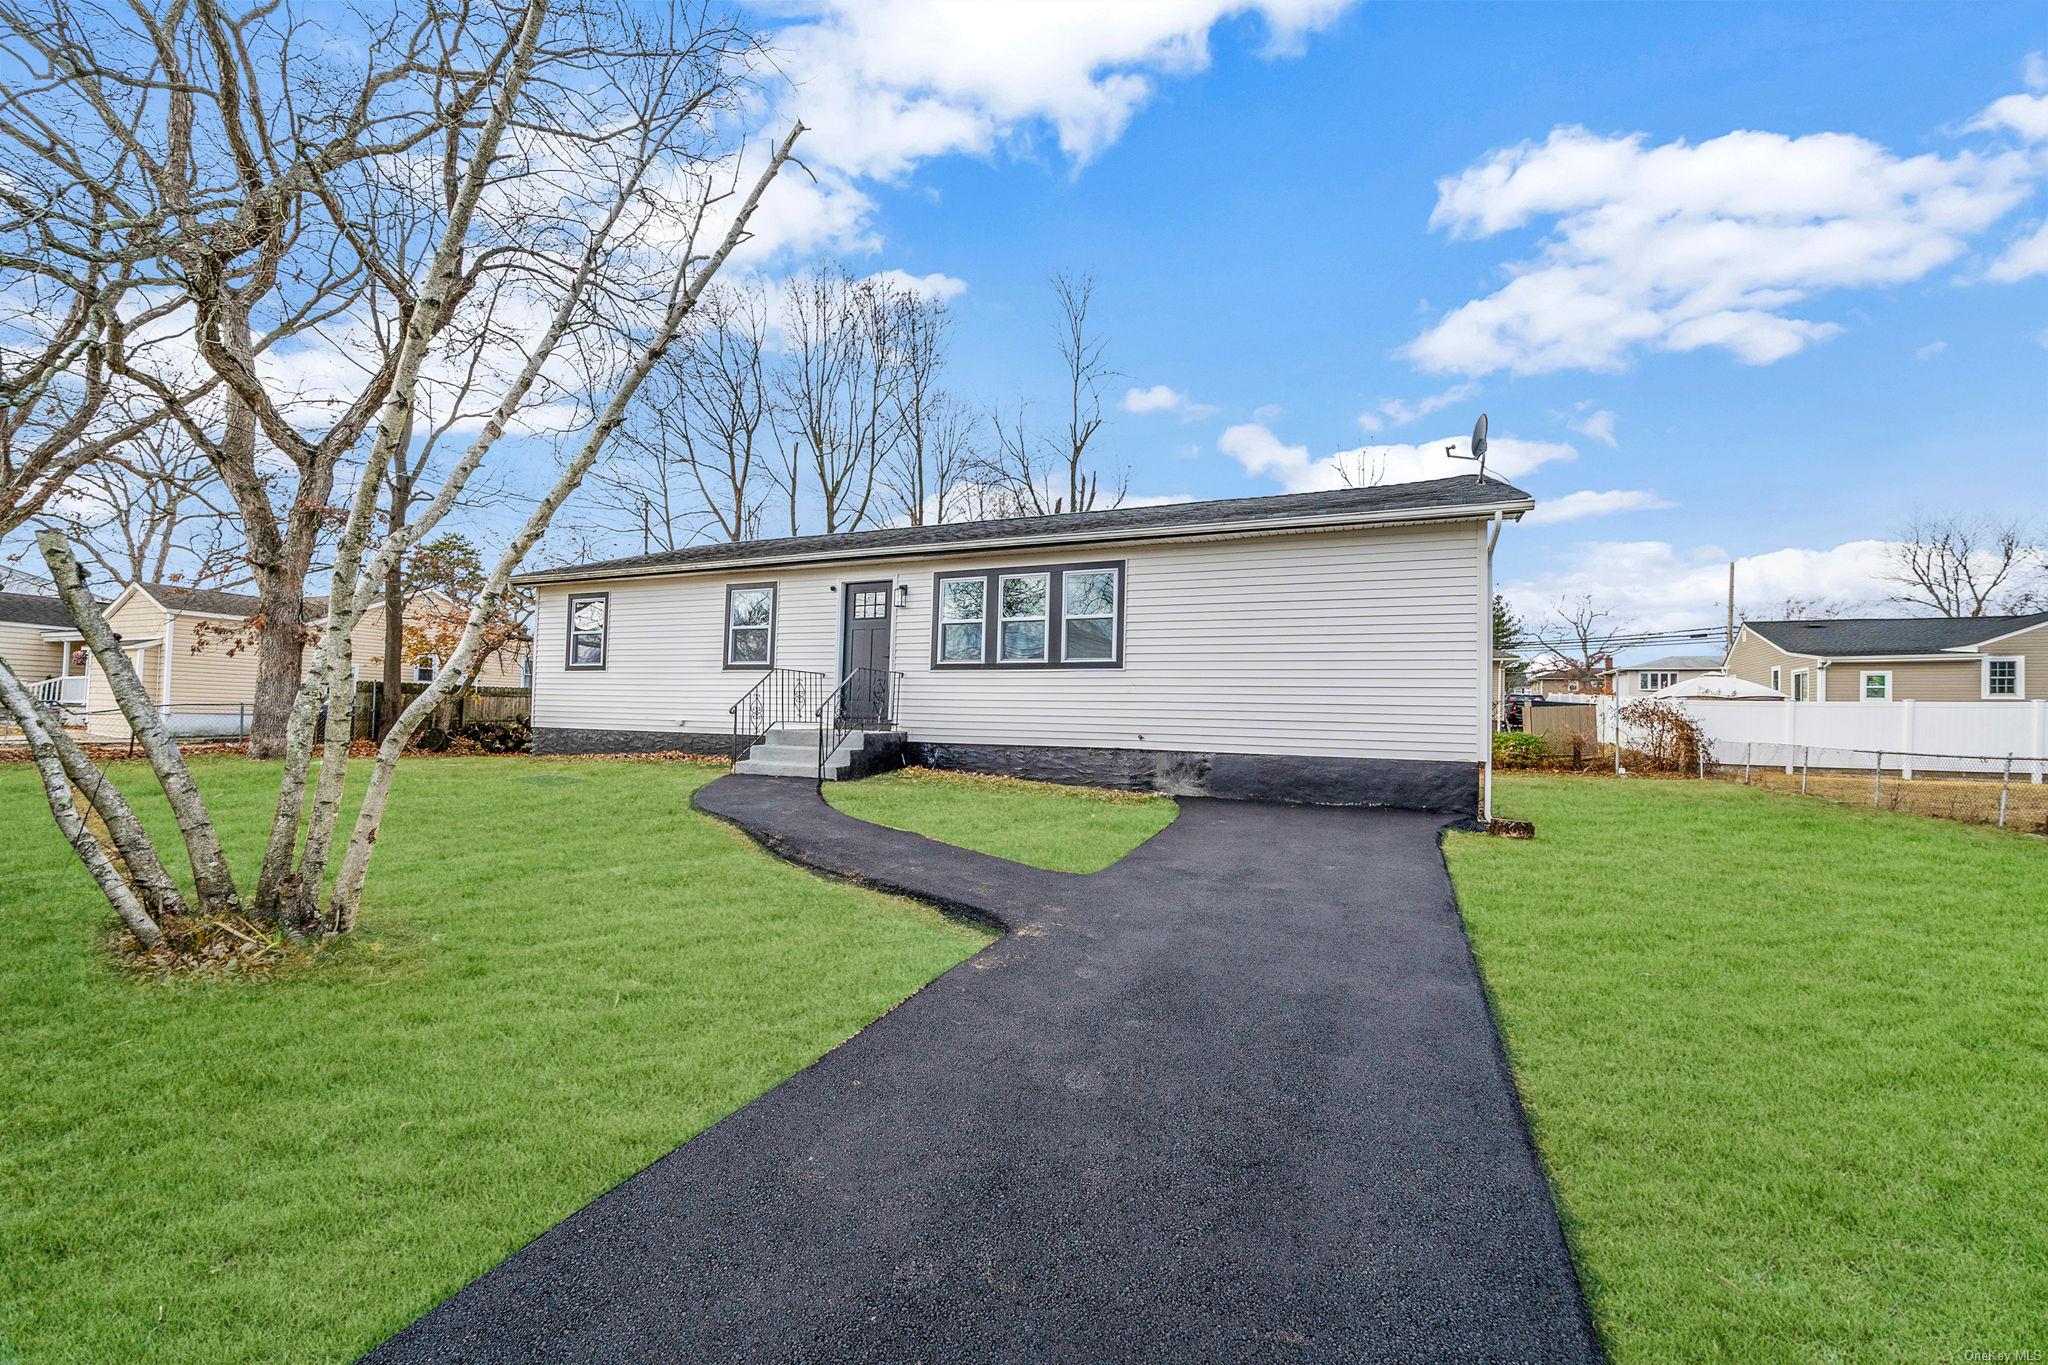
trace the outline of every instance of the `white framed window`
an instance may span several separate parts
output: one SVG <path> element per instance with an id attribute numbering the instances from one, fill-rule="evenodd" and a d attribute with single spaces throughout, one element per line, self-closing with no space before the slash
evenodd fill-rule
<path id="1" fill-rule="evenodd" d="M 572 594 L 568 599 L 568 624 L 565 666 L 571 669 L 605 669 L 608 650 L 608 593 Z"/>
<path id="2" fill-rule="evenodd" d="M 767 669 L 773 666 L 774 625 L 776 608 L 776 584 L 729 585 L 727 592 L 727 615 L 724 662 L 727 668 Z"/>
<path id="3" fill-rule="evenodd" d="M 1062 661 L 1108 662 L 1118 657 L 1116 637 L 1120 575 L 1115 568 L 1066 571 L 1062 576 Z"/>
<path id="4" fill-rule="evenodd" d="M 431 683 L 439 672 L 439 659 L 432 655 L 424 655 L 415 662 L 412 672 L 412 681 L 419 683 Z"/>
<path id="5" fill-rule="evenodd" d="M 987 579 L 977 574 L 972 577 L 940 578 L 938 586 L 939 637 L 936 660 L 938 664 L 979 664 L 984 658 L 985 642 Z"/>
<path id="6" fill-rule="evenodd" d="M 1639 673 L 1638 682 L 1638 689 L 1646 693 L 1655 692 L 1674 685 L 1679 681 L 1678 673 L 1674 671 L 1647 671 Z"/>
<path id="7" fill-rule="evenodd" d="M 1042 572 L 1000 576 L 998 597 L 999 605 L 998 661 L 1002 663 L 1040 663 L 1047 659 L 1051 575 Z"/>
<path id="8" fill-rule="evenodd" d="M 2025 697 L 2025 672 L 2026 660 L 2024 656 L 1991 656 L 1984 660 L 1982 666 L 1982 698 L 1989 700 L 2019 699 Z"/>
<path id="9" fill-rule="evenodd" d="M 1808 699 L 1809 671 L 1801 669 L 1793 671 L 1792 678 L 1792 698 L 1796 701 L 1804 701 Z"/>
<path id="10" fill-rule="evenodd" d="M 1887 671 L 1865 671 L 1860 674 L 1859 698 L 1864 701 L 1891 701 L 1891 674 Z"/>
<path id="11" fill-rule="evenodd" d="M 532 687 L 532 674 L 533 662 L 530 656 L 521 658 L 520 669 L 520 687 L 529 689 Z"/>
<path id="12" fill-rule="evenodd" d="M 1775 691 L 1782 691 L 1782 668 L 1774 665 L 1770 670 L 1770 687 Z"/>

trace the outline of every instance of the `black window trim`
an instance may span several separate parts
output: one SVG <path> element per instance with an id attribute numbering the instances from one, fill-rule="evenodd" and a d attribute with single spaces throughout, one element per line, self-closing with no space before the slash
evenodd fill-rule
<path id="1" fill-rule="evenodd" d="M 956 569 L 935 571 L 932 580 L 930 667 L 943 671 L 1068 669 L 1073 670 L 1122 669 L 1124 662 L 1126 601 L 1129 579 L 1126 559 L 1006 566 L 987 569 Z M 1064 574 L 1106 569 L 1116 571 L 1117 591 L 1112 658 L 1104 660 L 1064 660 Z M 1048 574 L 1047 656 L 1044 660 L 1000 661 L 1000 580 L 1009 576 Z M 942 635 L 941 588 L 945 581 L 976 578 L 984 582 L 983 647 L 980 660 L 942 662 L 939 656 Z"/>
<path id="2" fill-rule="evenodd" d="M 740 582 L 729 582 L 726 586 L 721 634 L 722 667 L 728 671 L 764 672 L 773 671 L 779 627 L 779 580 L 751 580 Z M 770 618 L 768 624 L 768 656 L 765 662 L 734 661 L 731 649 L 733 627 L 732 616 L 733 596 L 736 592 L 766 588 L 770 595 Z"/>
<path id="3" fill-rule="evenodd" d="M 564 665 L 566 669 L 580 671 L 604 671 L 609 664 L 609 592 L 569 593 L 567 601 Z M 604 603 L 604 623 L 599 633 L 601 637 L 599 661 L 595 663 L 577 663 L 574 658 L 574 639 L 578 632 L 574 625 L 577 604 L 595 600 Z"/>

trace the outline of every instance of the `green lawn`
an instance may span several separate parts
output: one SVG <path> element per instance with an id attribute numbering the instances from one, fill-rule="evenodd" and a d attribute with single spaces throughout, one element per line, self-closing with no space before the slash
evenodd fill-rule
<path id="1" fill-rule="evenodd" d="M 1087 874 L 1107 868 L 1172 822 L 1178 807 L 1166 797 L 907 768 L 854 783 L 825 784 L 827 801 L 848 815 L 1013 861 L 1052 870 Z"/>
<path id="2" fill-rule="evenodd" d="M 370 886 L 365 941 L 277 979 L 248 982 L 136 982 L 111 967 L 99 948 L 112 917 L 56 832 L 26 764 L 0 767 L 0 1362 L 349 1360 L 608 1187 L 811 1061 L 987 941 L 987 934 L 906 903 L 822 880 L 766 856 L 729 828 L 689 811 L 688 796 L 717 771 L 696 764 L 418 758 L 402 774 Z M 254 866 L 275 768 L 233 759 L 195 764 L 244 868 Z"/>
<path id="3" fill-rule="evenodd" d="M 1969 1359 L 1968 1351 L 2048 1350 L 2048 844 L 2022 836 L 1716 784 L 1504 776 L 1497 781 L 1502 814 L 1536 821 L 1533 843 L 1453 835 L 1447 855 L 1603 1332 L 1622 1362 Z"/>

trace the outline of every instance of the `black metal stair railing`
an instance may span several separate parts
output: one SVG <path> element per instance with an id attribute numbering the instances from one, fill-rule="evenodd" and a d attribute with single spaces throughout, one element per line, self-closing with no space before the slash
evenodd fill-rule
<path id="1" fill-rule="evenodd" d="M 896 709 L 903 673 L 860 667 L 851 671 L 818 706 L 815 714 L 819 733 L 818 780 L 822 783 L 827 762 L 846 736 L 857 730 L 886 730 L 896 728 Z"/>
<path id="2" fill-rule="evenodd" d="M 754 686 L 728 709 L 732 719 L 732 760 L 740 761 L 743 735 L 757 737 L 765 735 L 775 726 L 801 720 L 812 714 L 827 689 L 827 676 L 821 672 L 776 668 L 767 671 Z"/>

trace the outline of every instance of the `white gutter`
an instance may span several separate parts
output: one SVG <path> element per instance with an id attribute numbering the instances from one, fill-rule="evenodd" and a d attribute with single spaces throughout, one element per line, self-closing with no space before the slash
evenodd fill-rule
<path id="1" fill-rule="evenodd" d="M 1493 693 L 1493 682 L 1499 671 L 1494 661 L 1495 648 L 1493 636 L 1493 556 L 1503 524 L 1502 513 L 1497 511 L 1493 515 L 1485 543 L 1485 560 L 1480 608 L 1482 649 L 1481 654 L 1481 702 L 1480 735 L 1483 760 L 1483 775 L 1479 817 L 1482 822 L 1491 821 L 1493 808 L 1493 731 L 1497 703 Z"/>
<path id="2" fill-rule="evenodd" d="M 1334 514 L 1293 518 L 1270 518 L 1129 528 L 1125 530 L 1087 530 L 915 545 L 893 545 L 787 554 L 768 554 L 696 563 L 662 563 L 602 569 L 594 567 L 542 571 L 514 576 L 514 583 L 521 586 L 586 582 L 608 579 L 713 573 L 778 566 L 898 558 L 919 558 L 1070 544 L 1093 544 L 1182 539 L 1215 536 L 1431 522 L 1517 518 L 1534 507 L 1533 500 L 1525 500 L 1454 508 L 1441 506 L 1380 515 Z"/>

